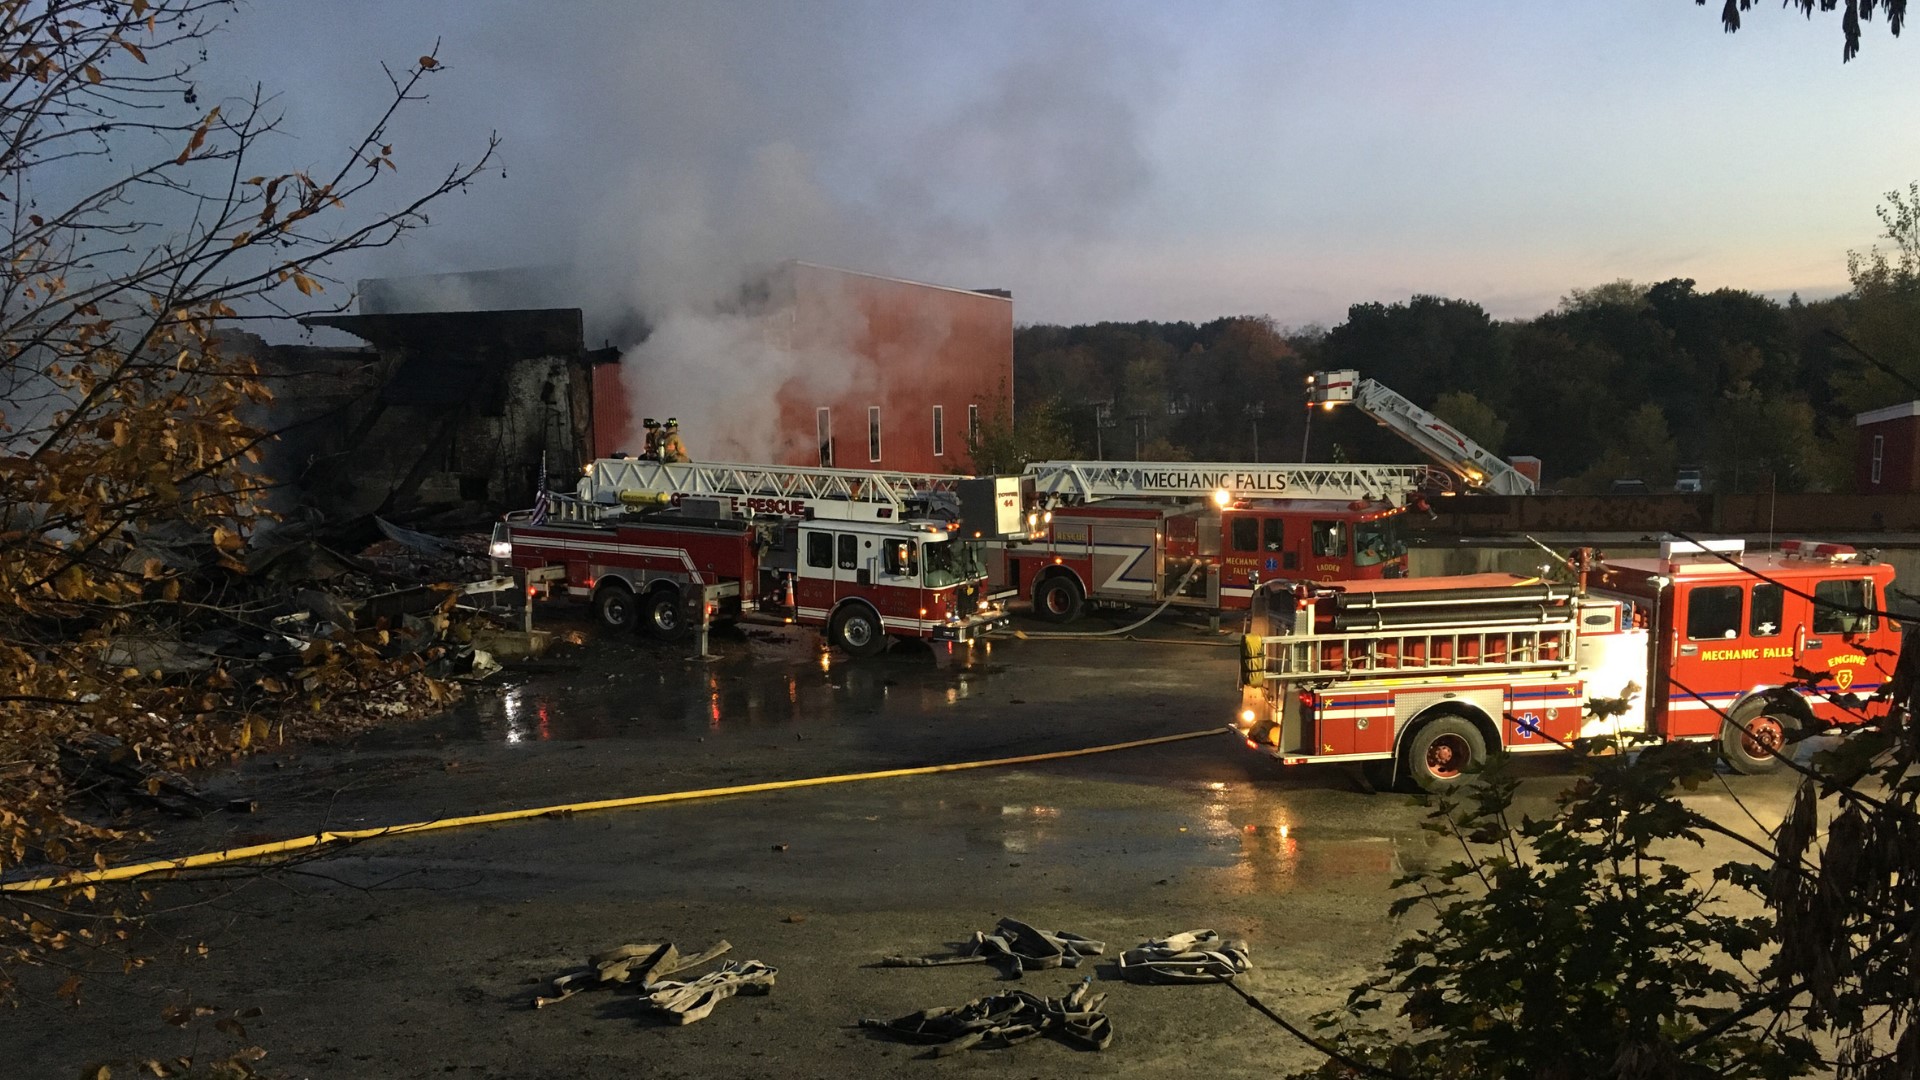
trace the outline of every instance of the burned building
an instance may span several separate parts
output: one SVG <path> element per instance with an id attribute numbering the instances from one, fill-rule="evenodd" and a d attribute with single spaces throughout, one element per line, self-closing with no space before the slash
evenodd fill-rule
<path id="1" fill-rule="evenodd" d="M 585 350 L 579 309 L 534 309 L 318 316 L 307 323 L 341 330 L 368 343 L 367 349 L 256 346 L 262 372 L 276 395 L 269 426 L 281 431 L 267 468 L 292 487 L 301 502 L 338 521 L 375 513 L 403 517 L 456 508 L 486 514 L 531 504 L 543 459 L 556 475 L 555 487 L 571 488 L 571 473 L 592 447 L 591 367 L 618 359 L 614 352 Z"/>

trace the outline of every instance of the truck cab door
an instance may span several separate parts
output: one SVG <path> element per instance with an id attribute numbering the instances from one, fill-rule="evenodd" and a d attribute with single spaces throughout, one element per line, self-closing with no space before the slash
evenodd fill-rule
<path id="1" fill-rule="evenodd" d="M 865 596 L 871 593 L 873 555 L 873 539 L 855 533 L 837 532 L 834 536 L 835 544 L 834 589 L 833 598 L 836 602 L 850 596 Z"/>
<path id="2" fill-rule="evenodd" d="M 1874 579 L 1861 576 L 1816 581 L 1812 586 L 1813 601 L 1801 601 L 1808 609 L 1807 633 L 1798 641 L 1796 663 L 1816 678 L 1818 688 L 1829 692 L 1869 694 L 1889 677 L 1899 647 L 1897 636 L 1885 641 L 1879 631 L 1880 619 L 1870 612 L 1879 606 Z M 1817 717 L 1839 721 L 1857 718 L 1840 706 L 1817 696 L 1808 699 Z"/>
<path id="3" fill-rule="evenodd" d="M 1340 580 L 1352 576 L 1350 547 L 1351 527 L 1349 521 L 1338 519 L 1313 519 L 1310 525 L 1310 560 L 1307 573 L 1301 575 L 1311 580 L 1325 581 Z"/>
<path id="4" fill-rule="evenodd" d="M 795 584 L 795 608 L 810 612 L 825 613 L 831 609 L 835 600 L 836 546 L 834 532 L 825 528 L 803 528 L 800 533 L 800 547 Z"/>

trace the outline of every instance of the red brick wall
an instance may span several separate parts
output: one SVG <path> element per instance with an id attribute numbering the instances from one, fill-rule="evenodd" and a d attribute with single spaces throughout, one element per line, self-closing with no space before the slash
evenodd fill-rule
<path id="1" fill-rule="evenodd" d="M 741 394 L 766 394 L 775 405 L 778 430 L 765 440 L 778 464 L 818 466 L 817 409 L 830 409 L 835 466 L 929 472 L 970 472 L 966 438 L 969 405 L 979 406 L 980 419 L 1011 412 L 1013 327 L 1012 300 L 1002 297 L 797 263 L 783 266 L 772 279 L 762 333 L 799 359 L 797 373 L 780 386 L 724 385 L 717 375 L 708 402 L 661 402 L 652 407 L 656 416 L 678 413 L 684 421 L 704 409 L 724 409 Z M 633 378 L 624 378 L 619 364 L 594 369 L 595 452 L 598 456 L 642 450 L 642 431 L 628 404 Z M 713 441 L 696 426 L 687 439 L 695 459 L 733 460 L 712 452 Z M 869 411 L 879 408 L 880 454 L 876 463 L 869 453 Z M 933 408 L 943 408 L 944 454 L 934 454 Z"/>

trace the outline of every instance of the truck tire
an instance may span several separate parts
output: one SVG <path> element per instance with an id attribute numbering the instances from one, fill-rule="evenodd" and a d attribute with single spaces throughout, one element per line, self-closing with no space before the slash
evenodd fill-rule
<path id="1" fill-rule="evenodd" d="M 1084 600 L 1082 590 L 1073 578 L 1064 574 L 1056 574 L 1040 583 L 1036 588 L 1034 596 L 1034 612 L 1037 617 L 1049 622 L 1064 624 L 1073 621 L 1080 613 Z"/>
<path id="2" fill-rule="evenodd" d="M 1406 745 L 1402 773 L 1421 789 L 1430 792 L 1446 791 L 1462 783 L 1468 772 L 1484 766 L 1488 757 L 1484 735 L 1473 722 L 1462 716 L 1447 714 L 1420 726 Z"/>
<path id="3" fill-rule="evenodd" d="M 1782 760 L 1772 752 L 1790 753 L 1789 745 L 1798 731 L 1799 721 L 1782 711 L 1770 711 L 1764 703 L 1738 710 L 1724 726 L 1720 742 L 1721 755 L 1734 771 L 1743 775 L 1761 775 L 1774 772 L 1782 767 Z"/>
<path id="4" fill-rule="evenodd" d="M 639 622 L 639 608 L 632 591 L 623 583 L 615 581 L 604 584 L 596 591 L 592 603 L 592 612 L 595 619 L 602 627 L 612 631 L 633 631 Z"/>
<path id="5" fill-rule="evenodd" d="M 878 617 L 872 609 L 861 603 L 851 603 L 844 606 L 831 620 L 829 635 L 831 643 L 853 657 L 869 657 L 877 655 L 888 649 L 889 641 Z"/>
<path id="6" fill-rule="evenodd" d="M 639 621 L 641 628 L 651 636 L 662 639 L 672 639 L 681 636 L 688 628 L 688 621 L 681 602 L 681 595 L 678 589 L 669 586 L 656 589 L 649 593 L 640 608 Z"/>

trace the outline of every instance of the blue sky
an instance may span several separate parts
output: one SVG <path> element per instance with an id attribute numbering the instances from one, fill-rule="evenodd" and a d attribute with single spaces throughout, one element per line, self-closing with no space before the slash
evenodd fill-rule
<path id="1" fill-rule="evenodd" d="M 273 149 L 294 165 L 334 154 L 379 95 L 378 59 L 406 62 L 439 40 L 447 69 L 393 135 L 405 182 L 475 153 L 491 129 L 502 134 L 504 171 L 435 213 L 433 229 L 343 269 L 349 277 L 534 264 L 583 266 L 582 280 L 651 309 L 699 297 L 743 265 L 792 257 L 943 284 L 1011 287 L 1022 323 L 1270 315 L 1285 324 L 1338 323 L 1349 304 L 1431 293 L 1474 300 L 1502 318 L 1538 315 L 1569 290 L 1624 277 L 1825 296 L 1845 289 L 1845 252 L 1874 243 L 1882 193 L 1920 179 L 1920 141 L 1909 115 L 1920 88 L 1920 43 L 1869 23 L 1862 56 L 1842 66 L 1838 15 L 1804 18 L 1763 1 L 1737 36 L 1721 32 L 1717 8 L 1685 0 L 1177 3 L 586 2 L 337 2 L 246 7 L 214 48 L 215 92 L 234 92 L 256 80 L 283 92 L 290 135 Z"/>

